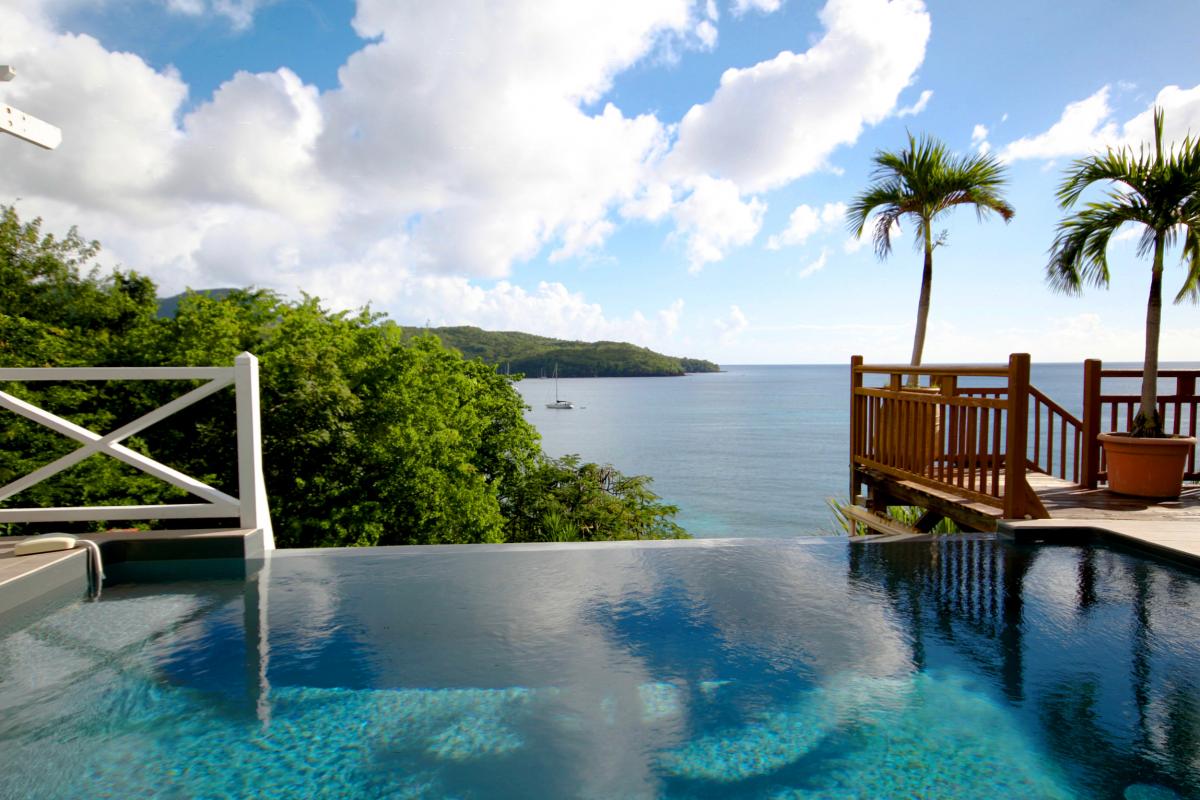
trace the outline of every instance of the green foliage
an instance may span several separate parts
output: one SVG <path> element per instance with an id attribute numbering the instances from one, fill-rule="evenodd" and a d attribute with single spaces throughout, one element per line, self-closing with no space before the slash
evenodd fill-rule
<path id="1" fill-rule="evenodd" d="M 625 377 L 676 376 L 691 372 L 718 372 L 720 368 L 714 363 L 699 359 L 670 357 L 627 343 L 606 341 L 594 342 L 568 341 L 518 332 L 491 332 L 468 325 L 427 329 L 405 328 L 405 335 L 414 336 L 426 332 L 435 334 L 447 345 L 460 351 L 468 358 L 478 358 L 503 370 L 535 377 L 550 377 L 557 366 L 559 377 Z"/>
<path id="2" fill-rule="evenodd" d="M 148 278 L 119 270 L 103 277 L 94 262 L 100 245 L 83 240 L 74 228 L 62 239 L 41 232 L 41 220 L 22 224 L 13 208 L 0 205 L 0 313 L 6 317 L 0 345 L 6 347 L 22 366 L 37 366 L 43 358 L 59 363 L 70 353 L 87 361 L 114 348 L 113 338 L 128 333 L 152 316 L 154 305 L 154 285 Z"/>
<path id="3" fill-rule="evenodd" d="M 832 497 L 826 499 L 826 504 L 832 514 L 835 527 L 851 536 L 865 535 L 870 533 L 866 526 L 856 520 L 852 520 L 844 511 L 845 506 L 850 504 L 846 501 L 840 501 Z M 887 506 L 887 516 L 903 525 L 914 527 L 924 513 L 924 509 L 914 506 Z M 929 532 L 940 535 L 961 533 L 961 529 L 952 519 L 942 518 Z"/>
<path id="4" fill-rule="evenodd" d="M 1060 222 L 1047 269 L 1047 280 L 1054 289 L 1069 294 L 1081 294 L 1084 283 L 1107 288 L 1110 279 L 1106 250 L 1115 231 L 1127 222 L 1143 227 L 1137 254 L 1146 257 L 1182 238 L 1182 259 L 1186 274 L 1175 301 L 1200 300 L 1200 140 L 1187 136 L 1179 146 L 1164 154 L 1162 109 L 1156 109 L 1154 122 L 1155 142 L 1154 149 L 1124 147 L 1076 160 L 1065 173 L 1057 194 L 1062 210 L 1070 210 L 1092 184 L 1100 183 L 1118 184 L 1121 188 L 1107 192 L 1102 202 L 1092 202 Z"/>
<path id="5" fill-rule="evenodd" d="M 12 209 L 0 209 L 0 299 L 0 364 L 9 366 L 122 365 L 228 365 L 245 350 L 259 357 L 265 478 L 277 540 L 281 546 L 313 546 L 638 538 L 685 535 L 670 519 L 677 509 L 659 503 L 644 477 L 626 477 L 609 467 L 547 459 L 510 378 L 480 360 L 467 360 L 431 335 L 407 336 L 401 328 L 372 313 L 330 313 L 312 297 L 290 302 L 269 291 L 234 290 L 215 296 L 188 294 L 179 299 L 172 317 L 159 317 L 153 283 L 132 273 L 102 274 L 92 266 L 98 249 L 73 233 L 62 241 L 40 235 L 39 223 L 21 224 Z M 231 494 L 237 494 L 235 416 L 230 392 L 220 392 L 125 443 Z M 191 388 L 154 382 L 75 383 L 4 385 L 5 390 L 94 430 L 109 431 Z M 6 505 L 83 505 L 175 502 L 181 493 L 106 456 L 95 456 L 13 498 Z M 73 443 L 14 414 L 0 414 L 0 483 L 8 482 L 74 449 Z"/>
<path id="6" fill-rule="evenodd" d="M 923 136 L 918 140 L 909 133 L 908 148 L 899 152 L 877 151 L 871 185 L 852 202 L 847 213 L 847 224 L 856 237 L 860 237 L 869 217 L 875 214 L 873 236 L 876 253 L 881 260 L 891 253 L 891 233 L 902 218 L 913 222 L 915 246 L 924 250 L 924 261 L 911 364 L 921 364 L 930 305 L 934 250 L 945 243 L 946 233 L 933 234 L 933 223 L 944 213 L 960 205 L 972 205 L 981 220 L 994 211 L 1007 222 L 1014 216 L 1014 210 L 1000 194 L 1006 182 L 1006 168 L 992 155 L 954 157 L 943 143 L 933 137 Z M 914 385 L 918 378 L 914 373 L 909 380 Z"/>
<path id="7" fill-rule="evenodd" d="M 237 288 L 217 288 L 213 289 L 197 290 L 182 293 L 158 299 L 157 316 L 173 319 L 178 313 L 180 303 L 190 294 L 199 294 L 212 299 L 221 299 L 235 292 Z"/>
<path id="8" fill-rule="evenodd" d="M 613 467 L 581 462 L 577 455 L 556 460 L 544 459 L 528 476 L 517 493 L 507 499 L 508 537 L 509 541 L 588 541 L 618 539 L 671 539 L 686 538 L 685 531 L 669 519 L 677 513 L 677 507 L 662 504 L 648 486 L 651 480 L 645 476 L 624 476 Z"/>
<path id="9" fill-rule="evenodd" d="M 1164 436 L 1163 422 L 1157 410 L 1157 381 L 1163 263 L 1166 248 L 1181 240 L 1185 277 L 1174 301 L 1200 300 L 1200 140 L 1188 136 L 1177 146 L 1164 153 L 1162 108 L 1154 112 L 1154 148 L 1141 147 L 1136 153 L 1128 146 L 1076 160 L 1065 173 L 1057 195 L 1063 211 L 1073 208 L 1087 189 L 1098 182 L 1116 185 L 1101 202 L 1090 202 L 1060 222 L 1046 271 L 1047 282 L 1056 290 L 1068 294 L 1080 294 L 1084 284 L 1107 288 L 1110 276 L 1107 258 L 1108 245 L 1117 229 L 1129 222 L 1143 228 L 1137 255 L 1152 257 L 1151 289 L 1147 312 L 1144 376 L 1141 406 L 1132 433 L 1136 436 Z"/>
<path id="10" fill-rule="evenodd" d="M 119 271 L 103 276 L 93 262 L 99 247 L 82 239 L 74 229 L 61 239 L 42 233 L 39 219 L 23 224 L 12 208 L 0 206 L 0 363 L 9 367 L 67 366 L 120 363 L 126 346 L 141 338 L 139 331 L 153 320 L 155 288 L 147 278 Z M 107 457 L 92 456 L 68 471 L 19 495 L 23 504 L 52 505 L 61 497 L 67 505 L 166 502 L 180 495 L 173 488 Z M 107 430 L 120 425 L 113 412 L 130 400 L 115 394 L 111 387 L 74 382 L 32 385 L 11 384 L 0 386 L 4 391 L 53 410 L 73 422 L 89 428 Z M 75 449 L 73 442 L 23 418 L 4 411 L 0 431 L 0 486 L 9 482 Z M 136 436 L 124 443 L 134 451 L 145 452 L 145 439 Z"/>
<path id="11" fill-rule="evenodd" d="M 915 506 L 887 506 L 887 512 L 888 516 L 900 523 L 913 528 L 925 512 L 925 509 Z M 958 526 L 952 519 L 943 517 L 929 532 L 933 534 L 952 534 L 961 532 Z"/>
<path id="12" fill-rule="evenodd" d="M 873 240 L 877 254 L 882 258 L 891 253 L 891 228 L 904 217 L 914 223 L 915 244 L 919 246 L 933 240 L 932 224 L 941 214 L 960 205 L 974 205 L 981 219 L 994 211 L 1007 221 L 1015 214 L 1001 193 L 1006 182 L 1005 167 L 991 154 L 954 157 L 945 144 L 930 135 L 918 139 L 909 133 L 908 148 L 898 152 L 878 151 L 874 157 L 873 184 L 853 201 L 847 213 L 848 227 L 855 236 L 861 236 L 869 217 L 875 213 Z"/>

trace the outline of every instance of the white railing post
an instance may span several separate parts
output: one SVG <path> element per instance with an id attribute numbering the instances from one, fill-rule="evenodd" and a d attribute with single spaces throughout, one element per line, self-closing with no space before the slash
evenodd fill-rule
<path id="1" fill-rule="evenodd" d="M 275 550 L 262 464 L 261 428 L 258 370 L 258 361 L 252 354 L 245 352 L 235 358 L 235 377 L 240 517 L 242 527 L 262 529 L 264 550 Z"/>

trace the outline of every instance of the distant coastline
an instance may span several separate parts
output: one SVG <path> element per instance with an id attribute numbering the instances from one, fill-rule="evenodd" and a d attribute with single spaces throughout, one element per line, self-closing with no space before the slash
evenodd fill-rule
<path id="1" fill-rule="evenodd" d="M 501 371 L 533 378 L 552 377 L 556 368 L 561 378 L 600 377 L 669 377 L 695 373 L 721 372 L 719 364 L 704 359 L 669 356 L 625 342 L 605 341 L 589 342 L 565 340 L 514 331 L 488 331 L 472 326 L 426 327 L 398 326 L 406 339 L 424 333 L 434 334 L 447 346 L 457 350 L 469 359 L 479 358 Z M 159 298 L 157 314 L 161 318 L 174 318 L 185 293 Z M 232 288 L 193 290 L 197 294 L 219 300 L 237 290 Z"/>
<path id="2" fill-rule="evenodd" d="M 438 336 L 444 344 L 460 351 L 466 358 L 480 358 L 500 370 L 533 378 L 552 376 L 556 368 L 560 378 L 597 377 L 666 377 L 697 373 L 721 372 L 720 365 L 703 359 L 670 356 L 628 343 L 609 341 L 588 342 L 564 340 L 511 331 L 486 331 L 470 325 L 433 328 L 403 327 L 405 337 L 427 332 Z"/>

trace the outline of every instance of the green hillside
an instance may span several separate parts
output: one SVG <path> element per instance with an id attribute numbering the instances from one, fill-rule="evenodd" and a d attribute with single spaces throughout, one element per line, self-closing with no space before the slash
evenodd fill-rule
<path id="1" fill-rule="evenodd" d="M 606 341 L 593 342 L 569 341 L 518 332 L 492 332 L 469 326 L 454 326 L 437 328 L 404 328 L 405 336 L 411 336 L 427 331 L 438 336 L 443 343 L 460 351 L 468 358 L 480 358 L 488 363 L 533 377 L 551 376 L 556 366 L 561 377 L 625 377 L 678 376 L 690 372 L 720 372 L 719 365 L 706 360 L 668 356 L 629 343 Z"/>
<path id="2" fill-rule="evenodd" d="M 158 298 L 157 316 L 161 318 L 173 319 L 177 316 L 180 302 L 188 293 L 184 292 L 176 295 Z M 220 300 L 239 290 L 232 288 L 214 288 L 216 289 L 190 290 L 195 293 L 216 300 Z"/>
<path id="3" fill-rule="evenodd" d="M 477 358 L 513 373 L 522 373 L 530 377 L 551 376 L 557 364 L 559 377 L 631 377 L 680 376 L 687 373 L 720 372 L 719 365 L 703 359 L 672 357 L 624 342 L 601 341 L 597 342 L 568 341 L 519 332 L 485 331 L 471 325 L 434 328 L 402 327 L 406 339 L 425 331 L 437 335 L 445 345 L 458 350 L 469 359 Z M 159 318 L 174 318 L 186 293 L 158 299 Z M 228 288 L 194 290 L 209 299 L 219 300 L 238 290 Z"/>

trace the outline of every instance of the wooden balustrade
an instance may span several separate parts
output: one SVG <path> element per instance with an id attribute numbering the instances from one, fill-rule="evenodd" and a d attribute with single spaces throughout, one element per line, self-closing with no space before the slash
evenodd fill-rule
<path id="1" fill-rule="evenodd" d="M 1105 379 L 1135 379 L 1139 385 L 1143 374 L 1142 369 L 1104 369 L 1101 360 L 1089 360 L 1085 362 L 1084 383 L 1084 438 L 1081 484 L 1092 489 L 1108 477 L 1105 453 L 1095 438 L 1102 432 L 1121 432 L 1130 430 L 1140 404 L 1140 393 L 1123 392 L 1105 387 Z M 1163 369 L 1158 372 L 1160 381 L 1174 381 L 1174 389 L 1159 393 L 1158 409 L 1168 433 L 1195 437 L 1197 433 L 1199 398 L 1197 394 L 1197 380 L 1200 370 Z M 1192 447 L 1185 468 L 1185 480 L 1198 480 L 1196 448 Z"/>
<path id="2" fill-rule="evenodd" d="M 1032 425 L 1027 467 L 1035 471 L 1053 475 L 1076 483 L 1080 482 L 1082 459 L 1083 422 L 1035 387 L 1031 386 L 1029 392 L 1031 407 L 1030 418 Z"/>
<path id="3" fill-rule="evenodd" d="M 1080 419 L 1031 384 L 1028 354 L 1013 354 L 1007 366 L 956 366 L 864 365 L 861 355 L 851 358 L 851 499 L 856 502 L 862 482 L 861 469 L 947 492 L 970 502 L 981 502 L 1002 510 L 1006 519 L 1045 512 L 1025 477 L 1027 471 L 1044 473 L 1091 489 L 1106 479 L 1106 462 L 1098 434 L 1130 430 L 1141 396 L 1123 392 L 1103 382 L 1143 377 L 1140 369 L 1104 369 L 1098 359 L 1084 363 L 1083 415 Z M 1160 370 L 1159 379 L 1174 382 L 1174 388 L 1159 395 L 1159 409 L 1168 433 L 1196 436 L 1199 422 L 1200 400 L 1196 391 L 1200 370 Z M 1185 480 L 1200 480 L 1194 446 L 1185 469 Z M 969 379 L 982 379 L 987 385 L 967 385 Z"/>
<path id="4" fill-rule="evenodd" d="M 858 469 L 872 470 L 895 479 L 952 492 L 957 496 L 1003 509 L 1006 517 L 1023 517 L 1029 508 L 1031 492 L 1025 479 L 1025 444 L 1028 434 L 1029 355 L 1015 353 L 1007 366 L 957 366 L 913 367 L 909 365 L 864 365 L 860 356 L 852 358 L 851 417 L 851 498 L 857 499 L 859 487 Z M 1003 386 L 964 386 L 962 380 L 972 378 L 1003 379 Z M 866 386 L 866 376 L 883 376 L 883 386 Z M 925 385 L 910 386 L 907 379 L 913 375 L 926 379 Z M 1007 452 L 1022 452 L 1022 458 L 1007 459 Z"/>

